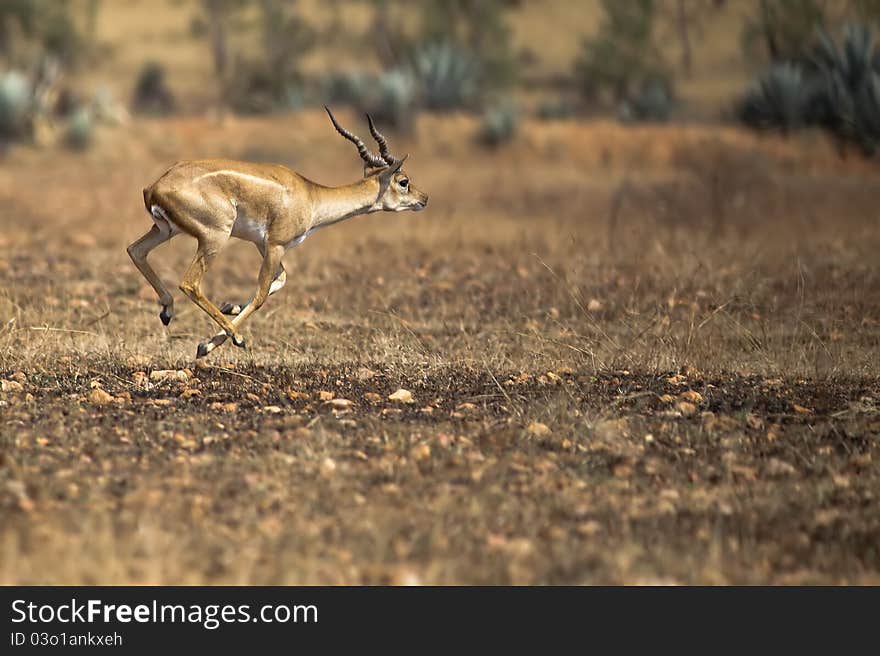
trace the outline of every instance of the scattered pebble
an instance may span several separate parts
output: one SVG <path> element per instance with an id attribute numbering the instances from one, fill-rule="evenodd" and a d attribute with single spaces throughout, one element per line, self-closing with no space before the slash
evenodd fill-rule
<path id="1" fill-rule="evenodd" d="M 697 411 L 697 407 L 693 403 L 686 401 L 680 401 L 675 406 L 678 411 L 682 416 L 689 417 L 694 415 Z"/>
<path id="2" fill-rule="evenodd" d="M 694 404 L 698 404 L 703 401 L 703 397 L 700 393 L 693 390 L 686 390 L 678 396 L 683 400 Z"/>
<path id="3" fill-rule="evenodd" d="M 93 404 L 100 405 L 105 405 L 114 402 L 114 397 L 102 389 L 100 388 L 95 388 L 88 394 L 88 401 Z"/>
<path id="4" fill-rule="evenodd" d="M 154 383 L 171 382 L 186 382 L 191 377 L 191 373 L 185 370 L 155 370 L 149 373 L 149 380 Z"/>
<path id="5" fill-rule="evenodd" d="M 20 382 L 13 380 L 2 380 L 0 383 L 0 391 L 5 392 L 19 392 L 23 391 L 23 386 Z"/>
<path id="6" fill-rule="evenodd" d="M 401 388 L 388 396 L 388 400 L 401 403 L 413 403 L 414 401 L 413 396 L 411 392 L 402 388 Z"/>
<path id="7" fill-rule="evenodd" d="M 527 427 L 527 432 L 534 436 L 539 437 L 548 435 L 551 432 L 548 426 L 540 422 L 531 422 Z"/>

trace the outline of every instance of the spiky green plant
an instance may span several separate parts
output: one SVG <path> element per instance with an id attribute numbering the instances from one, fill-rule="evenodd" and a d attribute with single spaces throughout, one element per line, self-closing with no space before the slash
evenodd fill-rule
<path id="1" fill-rule="evenodd" d="M 471 106 L 476 101 L 479 89 L 478 83 L 480 75 L 478 60 L 463 49 L 449 42 L 435 42 L 420 48 L 415 54 L 413 60 L 413 72 L 417 81 L 423 105 L 429 109 L 448 110 Z"/>
<path id="2" fill-rule="evenodd" d="M 841 48 L 825 33 L 821 34 L 819 44 L 807 63 L 820 77 L 824 92 L 824 111 L 819 123 L 836 134 L 840 139 L 855 142 L 867 153 L 873 153 L 880 141 L 880 104 L 878 94 L 880 87 L 880 69 L 872 30 L 867 25 L 850 25 L 845 28 Z"/>
<path id="3" fill-rule="evenodd" d="M 806 56 L 794 61 L 776 65 L 763 75 L 756 86 L 746 95 L 739 108 L 739 116 L 746 124 L 761 128 L 777 128 L 785 130 L 814 125 L 828 130 L 841 142 L 855 143 L 866 155 L 873 155 L 880 144 L 880 63 L 872 30 L 865 24 L 853 24 L 846 27 L 839 45 L 826 33 L 820 33 L 817 46 Z"/>
<path id="4" fill-rule="evenodd" d="M 822 86 L 805 74 L 801 67 L 790 62 L 775 65 L 760 76 L 757 82 L 742 100 L 738 109 L 738 115 L 745 124 L 758 129 L 776 128 L 786 131 L 806 126 L 813 122 L 814 108 L 820 101 Z"/>
<path id="5" fill-rule="evenodd" d="M 94 135 L 94 118 L 92 114 L 88 109 L 81 107 L 74 112 L 69 121 L 66 127 L 65 136 L 65 143 L 70 147 L 74 149 L 81 150 L 85 149 L 92 143 Z"/>
<path id="6" fill-rule="evenodd" d="M 375 119 L 405 130 L 411 126 L 416 106 L 417 94 L 417 82 L 410 71 L 402 69 L 392 69 L 381 74 L 376 81 L 372 100 L 369 107 Z"/>
<path id="7" fill-rule="evenodd" d="M 642 122 L 664 122 L 669 120 L 675 105 L 673 92 L 668 82 L 663 78 L 653 78 L 648 80 L 640 86 L 630 99 L 624 102 L 620 109 L 621 118 L 627 121 Z"/>
<path id="8" fill-rule="evenodd" d="M 510 102 L 504 102 L 485 109 L 483 114 L 478 135 L 478 140 L 485 145 L 496 147 L 511 140 L 515 136 L 518 126 L 518 109 Z"/>

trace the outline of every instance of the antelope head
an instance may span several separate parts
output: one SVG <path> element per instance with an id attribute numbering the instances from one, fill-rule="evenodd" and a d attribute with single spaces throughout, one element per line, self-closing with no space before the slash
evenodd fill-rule
<path id="1" fill-rule="evenodd" d="M 369 150 L 361 139 L 340 125 L 333 115 L 329 108 L 324 106 L 334 127 L 340 135 L 354 144 L 364 164 L 364 179 L 377 179 L 379 186 L 379 194 L 374 205 L 374 209 L 395 212 L 410 210 L 422 211 L 428 203 L 428 196 L 414 186 L 411 178 L 402 168 L 408 155 L 398 158 L 390 152 L 386 139 L 377 129 L 370 115 L 366 115 L 370 132 L 379 147 L 379 155 L 375 154 Z"/>

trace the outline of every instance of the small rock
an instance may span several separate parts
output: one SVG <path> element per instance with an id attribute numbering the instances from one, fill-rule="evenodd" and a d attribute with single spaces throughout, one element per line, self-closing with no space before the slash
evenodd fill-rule
<path id="1" fill-rule="evenodd" d="M 280 414 L 284 411 L 280 406 L 274 405 L 268 405 L 263 407 L 263 411 L 269 414 Z"/>
<path id="2" fill-rule="evenodd" d="M 420 444 L 413 447 L 410 451 L 410 456 L 414 461 L 419 462 L 429 459 L 431 456 L 431 450 L 429 444 Z"/>
<path id="3" fill-rule="evenodd" d="M 335 474 L 337 467 L 336 462 L 332 458 L 326 457 L 322 462 L 320 466 L 320 473 L 322 477 L 327 478 L 331 478 Z"/>
<path id="4" fill-rule="evenodd" d="M 587 310 L 591 312 L 597 312 L 602 309 L 602 302 L 595 298 L 591 298 L 587 305 Z"/>
<path id="5" fill-rule="evenodd" d="M 199 390 L 194 388 L 185 388 L 178 398 L 185 399 L 196 397 L 201 397 L 203 393 Z"/>
<path id="6" fill-rule="evenodd" d="M 0 391 L 5 392 L 19 392 L 23 391 L 23 386 L 20 382 L 13 380 L 2 380 L 0 383 Z"/>
<path id="7" fill-rule="evenodd" d="M 414 401 L 412 393 L 409 391 L 401 388 L 388 396 L 388 400 L 401 403 L 413 403 Z"/>
<path id="8" fill-rule="evenodd" d="M 703 401 L 703 397 L 700 393 L 693 390 L 686 390 L 678 396 L 683 400 L 695 404 L 701 403 Z"/>
<path id="9" fill-rule="evenodd" d="M 174 433 L 172 439 L 182 448 L 188 450 L 193 450 L 198 447 L 198 443 L 192 438 L 188 436 L 183 433 L 178 432 Z"/>
<path id="10" fill-rule="evenodd" d="M 539 437 L 548 435 L 550 432 L 550 428 L 546 425 L 540 422 L 531 422 L 527 427 L 527 432 L 534 436 Z"/>
<path id="11" fill-rule="evenodd" d="M 772 477 L 785 477 L 793 475 L 797 472 L 796 468 L 790 464 L 777 458 L 771 458 L 765 466 L 765 470 L 766 474 Z"/>
<path id="12" fill-rule="evenodd" d="M 592 520 L 588 520 L 578 525 L 576 529 L 579 534 L 585 536 L 592 536 L 602 531 L 602 525 L 598 521 Z"/>
<path id="13" fill-rule="evenodd" d="M 681 415 L 687 417 L 693 416 L 697 412 L 697 408 L 693 403 L 686 401 L 681 401 L 676 404 L 676 408 Z"/>
<path id="14" fill-rule="evenodd" d="M 234 402 L 222 403 L 224 402 L 214 402 L 209 405 L 209 408 L 216 411 L 227 412 L 235 412 L 238 408 L 238 404 Z"/>
<path id="15" fill-rule="evenodd" d="M 185 382 L 192 376 L 186 370 L 155 370 L 149 373 L 149 380 L 154 383 L 169 382 Z"/>
<path id="16" fill-rule="evenodd" d="M 319 399 L 322 401 L 331 401 L 336 395 L 331 391 L 323 390 L 319 390 L 318 393 Z"/>
<path id="17" fill-rule="evenodd" d="M 370 403 L 375 404 L 381 403 L 382 397 L 380 394 L 372 392 L 367 392 L 363 394 L 363 398 Z"/>
<path id="18" fill-rule="evenodd" d="M 335 408 L 340 409 L 348 409 L 353 405 L 353 401 L 343 398 L 334 398 L 327 403 Z"/>
<path id="19" fill-rule="evenodd" d="M 90 403 L 98 405 L 105 405 L 114 402 L 114 397 L 102 389 L 100 388 L 95 388 L 89 393 L 88 399 Z"/>
<path id="20" fill-rule="evenodd" d="M 357 380 L 361 381 L 365 381 L 373 378 L 377 373 L 366 367 L 360 367 L 356 373 Z"/>

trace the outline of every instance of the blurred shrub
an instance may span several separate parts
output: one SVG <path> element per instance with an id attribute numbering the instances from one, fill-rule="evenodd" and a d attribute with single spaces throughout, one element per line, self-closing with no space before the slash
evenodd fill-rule
<path id="1" fill-rule="evenodd" d="M 867 155 L 874 154 L 880 141 L 880 58 L 876 50 L 873 32 L 867 25 L 850 25 L 845 29 L 841 49 L 826 33 L 821 35 L 820 43 L 810 61 L 821 80 L 822 102 L 818 118 L 819 123 L 834 133 L 840 140 L 855 143 Z"/>
<path id="2" fill-rule="evenodd" d="M 78 150 L 82 150 L 88 147 L 93 141 L 95 122 L 93 115 L 86 107 L 79 107 L 72 115 L 68 121 L 65 131 L 64 138 L 65 144 L 74 149 Z"/>
<path id="3" fill-rule="evenodd" d="M 6 139 L 12 139 L 19 138 L 27 132 L 28 126 L 28 115 L 31 110 L 33 101 L 33 89 L 29 80 L 22 74 L 17 71 L 10 71 L 0 76 L 0 136 Z"/>
<path id="4" fill-rule="evenodd" d="M 822 102 L 823 89 L 821 81 L 806 74 L 801 67 L 792 63 L 775 64 L 768 70 L 760 75 L 757 81 L 743 99 L 738 109 L 739 118 L 749 126 L 760 129 L 774 128 L 786 131 L 806 126 L 815 122 L 818 103 Z"/>
<path id="5" fill-rule="evenodd" d="M 654 78 L 646 81 L 640 86 L 630 99 L 623 101 L 620 106 L 618 114 L 620 119 L 629 122 L 663 122 L 668 121 L 675 105 L 675 101 L 672 89 L 665 78 Z"/>
<path id="6" fill-rule="evenodd" d="M 503 102 L 485 110 L 482 118 L 478 135 L 479 142 L 490 147 L 496 147 L 513 139 L 517 131 L 518 123 L 518 112 L 515 106 L 509 102 Z"/>
<path id="7" fill-rule="evenodd" d="M 173 111 L 176 103 L 173 95 L 166 83 L 164 66 L 155 62 L 148 62 L 142 68 L 138 76 L 133 96 L 132 105 L 135 110 L 142 113 L 165 114 Z"/>
<path id="8" fill-rule="evenodd" d="M 226 86 L 226 96 L 235 110 L 246 113 L 259 113 L 281 108 L 298 107 L 302 101 L 302 79 L 298 67 L 300 57 L 314 46 L 315 32 L 282 0 L 259 0 L 262 51 L 257 57 L 249 58 L 238 56 Z"/>
<path id="9" fill-rule="evenodd" d="M 536 117 L 542 120 L 560 120 L 570 118 L 575 114 L 575 105 L 569 98 L 561 98 L 560 99 L 546 100 L 542 101 L 538 106 L 536 110 Z"/>
<path id="10" fill-rule="evenodd" d="M 826 24 L 826 7 L 828 3 L 824 0 L 762 0 L 750 4 L 751 8 L 743 24 L 740 37 L 743 49 L 748 59 L 761 49 L 772 62 L 787 61 L 800 57 L 804 51 L 808 49 L 815 37 L 817 29 Z"/>
<path id="11" fill-rule="evenodd" d="M 511 86 L 518 78 L 519 60 L 518 53 L 513 49 L 511 34 L 507 21 L 507 13 L 521 4 L 518 0 L 422 0 L 423 8 L 421 25 L 416 44 L 443 44 L 464 51 L 467 58 L 475 62 L 478 70 L 480 91 L 495 92 Z"/>
<path id="12" fill-rule="evenodd" d="M 376 83 L 376 77 L 361 71 L 344 71 L 328 74 L 323 81 L 323 96 L 327 103 L 335 105 L 346 104 L 360 107 L 370 93 Z"/>
<path id="13" fill-rule="evenodd" d="M 356 97 L 352 102 L 365 106 L 364 98 L 380 96 L 378 108 L 387 107 L 389 116 L 401 116 L 402 110 L 410 115 L 419 108 L 443 111 L 477 108 L 483 100 L 513 84 L 518 77 L 519 57 L 513 48 L 510 30 L 507 24 L 507 12 L 519 4 L 519 0 L 419 0 L 420 20 L 414 32 L 408 32 L 402 27 L 412 14 L 413 3 L 393 3 L 386 0 L 373 0 L 374 18 L 371 30 L 380 60 L 390 73 L 372 81 L 379 89 L 345 86 L 352 79 L 338 78 L 332 82 L 332 91 L 342 97 L 350 92 Z"/>
<path id="14" fill-rule="evenodd" d="M 463 49 L 450 42 L 446 41 L 428 44 L 415 53 L 413 61 L 414 73 L 419 84 L 421 101 L 426 108 L 438 110 L 449 110 L 471 106 L 477 99 L 479 88 L 480 67 L 476 58 Z"/>
<path id="15" fill-rule="evenodd" d="M 747 126 L 764 129 L 771 128 L 786 130 L 809 126 L 819 126 L 829 131 L 842 143 L 854 143 L 867 155 L 874 154 L 880 141 L 880 63 L 871 29 L 865 25 L 850 25 L 844 31 L 840 48 L 825 32 L 820 35 L 819 44 L 812 52 L 793 62 L 777 65 L 763 74 L 737 106 L 738 116 Z"/>
<path id="16" fill-rule="evenodd" d="M 245 113 L 260 113 L 282 108 L 298 107 L 303 102 L 303 86 L 299 68 L 300 57 L 314 46 L 315 32 L 300 16 L 290 0 L 201 0 L 199 12 L 190 23 L 190 31 L 194 36 L 207 38 L 210 44 L 215 74 L 219 84 L 218 101 L 221 105 L 227 104 L 237 111 Z M 256 53 L 230 53 L 230 33 L 258 29 L 260 48 Z M 256 12 L 246 11 L 254 7 Z"/>
<path id="17" fill-rule="evenodd" d="M 367 107 L 375 119 L 403 130 L 410 130 L 415 113 L 418 96 L 418 90 L 416 80 L 408 70 L 402 69 L 393 69 L 380 75 L 375 84 L 375 92 Z"/>
<path id="18" fill-rule="evenodd" d="M 56 57 L 68 67 L 74 66 L 88 50 L 89 42 L 82 33 L 73 15 L 77 7 L 74 3 L 57 0 L 3 0 L 0 4 L 0 51 L 14 62 L 23 65 L 22 57 L 32 57 L 33 53 L 27 50 L 35 50 L 39 53 L 47 53 Z M 97 12 L 97 6 L 93 3 L 88 6 L 89 12 Z"/>
<path id="19" fill-rule="evenodd" d="M 656 13 L 654 0 L 629 0 L 625 3 L 614 0 L 601 0 L 603 19 L 596 36 L 584 40 L 575 67 L 581 93 L 588 99 L 594 100 L 604 93 L 610 93 L 615 102 L 631 101 L 633 96 L 651 80 L 666 79 L 667 73 L 663 59 L 653 37 L 653 29 Z"/>

